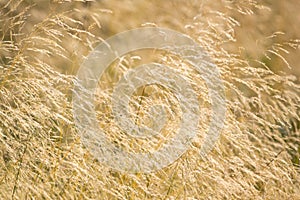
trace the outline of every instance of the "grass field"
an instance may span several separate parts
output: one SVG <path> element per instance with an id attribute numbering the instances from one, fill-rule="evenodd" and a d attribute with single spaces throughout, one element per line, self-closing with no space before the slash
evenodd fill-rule
<path id="1" fill-rule="evenodd" d="M 232 0 L 164 0 L 123 0 L 76 1 L 60 0 L 0 0 L 0 199 L 268 199 L 300 199 L 300 50 L 299 46 L 300 40 L 300 4 L 298 0 L 276 1 L 266 0 L 261 1 L 249 0 L 236 1 Z M 225 126 L 214 149 L 204 157 L 200 156 L 199 152 L 211 118 L 211 104 L 206 85 L 190 66 L 179 58 L 164 51 L 141 50 L 122 56 L 115 61 L 99 80 L 94 102 L 99 126 L 103 128 L 111 142 L 129 151 L 138 152 L 152 151 L 160 148 L 165 141 L 161 138 L 172 137 L 169 133 L 177 129 L 182 113 L 177 101 L 168 89 L 154 85 L 137 89 L 130 99 L 131 118 L 137 125 L 158 126 L 151 121 L 151 104 L 160 103 L 169 106 L 167 110 L 168 118 L 161 137 L 156 140 L 133 140 L 118 130 L 113 119 L 110 99 L 113 88 L 124 72 L 139 65 L 153 61 L 165 64 L 183 74 L 186 79 L 190 81 L 198 96 L 201 115 L 197 135 L 188 151 L 167 167 L 150 173 L 127 173 L 118 171 L 98 161 L 82 142 L 73 116 L 72 91 L 77 80 L 76 75 L 81 64 L 89 53 L 100 43 L 107 38 L 123 31 L 142 27 L 162 27 L 172 29 L 188 35 L 202 47 L 219 69 L 224 83 L 227 108 Z"/>

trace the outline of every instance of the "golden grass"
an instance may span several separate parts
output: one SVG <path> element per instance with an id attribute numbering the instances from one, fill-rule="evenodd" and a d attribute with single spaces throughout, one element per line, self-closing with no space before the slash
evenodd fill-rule
<path id="1" fill-rule="evenodd" d="M 299 161 L 300 149 L 299 96 L 300 92 L 298 62 L 299 43 L 297 30 L 292 27 L 292 34 L 283 24 L 280 30 L 269 31 L 269 22 L 262 22 L 260 16 L 273 15 L 282 20 L 271 7 L 265 7 L 252 0 L 236 1 L 219 0 L 213 1 L 176 0 L 172 1 L 124 1 L 106 0 L 94 2 L 42 1 L 0 1 L 0 156 L 0 199 L 210 199 L 300 199 L 300 176 Z M 85 56 L 104 39 L 122 31 L 143 26 L 154 26 L 171 28 L 189 35 L 205 49 L 219 68 L 226 88 L 227 112 L 226 125 L 214 150 L 205 159 L 198 155 L 209 112 L 210 102 L 205 98 L 207 89 L 189 67 L 171 55 L 162 53 L 150 58 L 172 66 L 183 72 L 189 80 L 196 81 L 193 85 L 199 96 L 199 103 L 204 113 L 204 121 L 199 126 L 199 135 L 190 150 L 168 167 L 149 174 L 128 174 L 116 171 L 97 161 L 82 144 L 74 123 L 72 112 L 72 91 L 76 73 Z M 137 123 L 147 123 L 147 106 L 159 100 L 166 102 L 176 109 L 176 100 L 173 101 L 168 91 L 161 91 L 160 87 L 152 86 L 145 91 L 142 87 L 133 95 L 131 110 L 139 117 Z M 99 92 L 95 100 L 100 126 L 104 126 L 108 130 L 114 130 L 107 99 L 112 87 L 122 72 L 118 72 L 112 67 L 99 82 Z M 139 64 L 149 55 L 144 52 L 137 52 L 116 61 L 115 65 L 123 66 L 123 71 Z M 110 137 L 116 137 L 121 144 L 137 151 L 143 150 L 140 145 L 145 143 L 138 141 L 134 147 L 130 146 L 133 142 L 111 131 Z M 157 91 L 162 92 L 152 99 L 146 98 Z M 174 120 L 169 121 L 171 129 L 175 127 Z M 286 31 L 286 36 L 274 31 Z M 173 118 L 178 120 L 179 110 Z M 296 0 L 295 6 L 299 6 Z"/>

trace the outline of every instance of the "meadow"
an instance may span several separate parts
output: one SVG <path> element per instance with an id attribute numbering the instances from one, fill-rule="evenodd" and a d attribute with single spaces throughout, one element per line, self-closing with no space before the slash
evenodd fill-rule
<path id="1" fill-rule="evenodd" d="M 165 0 L 123 0 L 76 1 L 62 0 L 0 0 L 0 199 L 192 199 L 300 199 L 300 41 L 300 4 L 298 0 L 264 0 L 260 1 L 250 0 Z M 130 103 L 131 119 L 138 125 L 154 127 L 150 106 L 156 103 L 167 105 L 166 113 L 168 117 L 160 138 L 151 140 L 139 139 L 131 139 L 116 127 L 113 119 L 110 99 L 113 88 L 124 72 L 139 65 L 153 61 L 165 64 L 183 74 L 191 83 L 197 94 L 201 115 L 197 135 L 189 149 L 174 162 L 166 167 L 149 173 L 127 173 L 113 169 L 96 159 L 83 143 L 75 123 L 72 100 L 77 71 L 90 52 L 104 40 L 123 31 L 143 27 L 162 27 L 178 31 L 187 35 L 199 44 L 218 68 L 224 84 L 226 101 L 226 120 L 217 143 L 209 154 L 201 157 L 199 150 L 206 134 L 211 116 L 211 105 L 206 84 L 185 61 L 165 51 L 143 50 L 120 56 L 105 72 L 99 81 L 94 100 L 95 112 L 101 128 L 105 130 L 110 141 L 128 151 L 137 152 L 155 151 L 161 147 L 165 138 L 172 137 L 172 132 L 178 128 L 182 112 L 171 91 L 157 85 L 138 88 L 132 96 Z"/>

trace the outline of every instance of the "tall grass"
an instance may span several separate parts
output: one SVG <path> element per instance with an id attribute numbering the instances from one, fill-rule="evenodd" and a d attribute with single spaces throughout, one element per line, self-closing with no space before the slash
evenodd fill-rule
<path id="1" fill-rule="evenodd" d="M 252 20 L 260 22 L 260 16 L 265 12 L 273 13 L 272 8 L 263 6 L 252 0 L 238 1 L 176 1 L 85 1 L 80 2 L 15 0 L 0 2 L 0 151 L 0 199 L 209 199 L 300 199 L 300 176 L 299 166 L 300 144 L 299 118 L 300 86 L 297 77 L 289 73 L 294 66 L 288 60 L 293 55 L 299 60 L 295 52 L 299 51 L 299 41 L 295 38 L 279 38 L 283 35 L 278 32 L 273 34 L 255 33 L 260 48 L 252 50 L 244 38 L 249 29 L 258 29 L 255 23 L 246 23 Z M 201 146 L 201 137 L 205 136 L 206 119 L 199 126 L 199 138 L 195 140 L 190 150 L 168 167 L 149 174 L 127 174 L 113 170 L 96 160 L 82 143 L 75 127 L 72 111 L 72 91 L 76 73 L 85 56 L 98 44 L 111 35 L 130 29 L 145 26 L 155 26 L 171 28 L 187 34 L 201 45 L 220 69 L 226 90 L 227 115 L 226 125 L 214 150 L 203 159 L 198 153 Z M 116 61 L 99 82 L 99 89 L 95 100 L 100 126 L 105 126 L 106 130 L 115 130 L 111 118 L 108 98 L 113 85 L 125 70 L 152 59 L 172 66 L 185 74 L 188 79 L 193 81 L 203 113 L 209 115 L 210 102 L 206 97 L 207 88 L 192 70 L 178 58 L 163 52 L 145 52 L 134 53 L 125 56 Z M 142 88 L 133 95 L 132 108 L 137 123 L 147 123 L 147 106 L 159 100 L 168 101 L 173 110 L 179 109 L 169 93 L 156 86 Z M 130 146 L 131 142 L 112 131 L 109 136 L 124 145 Z M 168 122 L 171 128 L 177 127 L 180 111 Z M 268 23 L 260 25 L 264 31 L 268 28 Z M 139 145 L 130 148 L 141 150 Z M 115 65 L 122 70 L 117 72 Z"/>

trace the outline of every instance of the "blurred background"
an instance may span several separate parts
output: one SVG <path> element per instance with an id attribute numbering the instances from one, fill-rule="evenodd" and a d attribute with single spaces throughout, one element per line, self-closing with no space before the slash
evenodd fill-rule
<path id="1" fill-rule="evenodd" d="M 201 1 L 196 1 L 190 0 L 183 2 L 179 0 L 171 1 L 161 1 L 155 0 L 147 2 L 145 1 L 110 1 L 106 0 L 78 2 L 72 2 L 56 0 L 51 1 L 43 0 L 26 0 L 26 2 L 17 8 L 21 10 L 26 6 L 31 6 L 25 25 L 21 33 L 30 33 L 33 29 L 35 25 L 41 22 L 50 15 L 57 13 L 72 11 L 72 15 L 80 20 L 83 26 L 96 35 L 100 36 L 104 39 L 117 33 L 130 29 L 153 23 L 156 26 L 160 26 L 182 31 L 187 33 L 187 26 L 196 21 L 194 17 L 206 19 L 209 15 L 213 16 L 212 11 L 224 11 L 235 20 L 239 21 L 239 25 L 234 27 L 234 33 L 235 41 L 231 43 L 227 42 L 223 44 L 224 48 L 233 51 L 242 51 L 242 55 L 247 59 L 252 60 L 259 60 L 266 63 L 273 71 L 285 71 L 286 73 L 296 75 L 298 82 L 300 74 L 299 49 L 298 43 L 300 36 L 299 30 L 300 22 L 300 4 L 298 0 L 279 1 L 263 0 L 259 2 L 260 6 L 258 7 L 251 5 L 250 1 L 243 1 L 239 3 L 231 3 L 235 1 L 218 0 L 210 2 L 205 0 Z M 284 57 L 289 65 L 279 57 L 275 55 L 269 55 L 271 59 L 266 58 L 265 54 L 267 50 L 271 50 L 274 44 L 281 44 L 288 52 L 282 51 Z M 293 46 L 286 43 L 298 40 Z M 61 64 L 60 68 L 69 68 L 65 64 Z M 228 8 L 231 4 L 236 4 L 236 7 Z M 77 51 L 73 45 L 73 51 Z M 276 37 L 272 34 L 277 33 Z"/>

